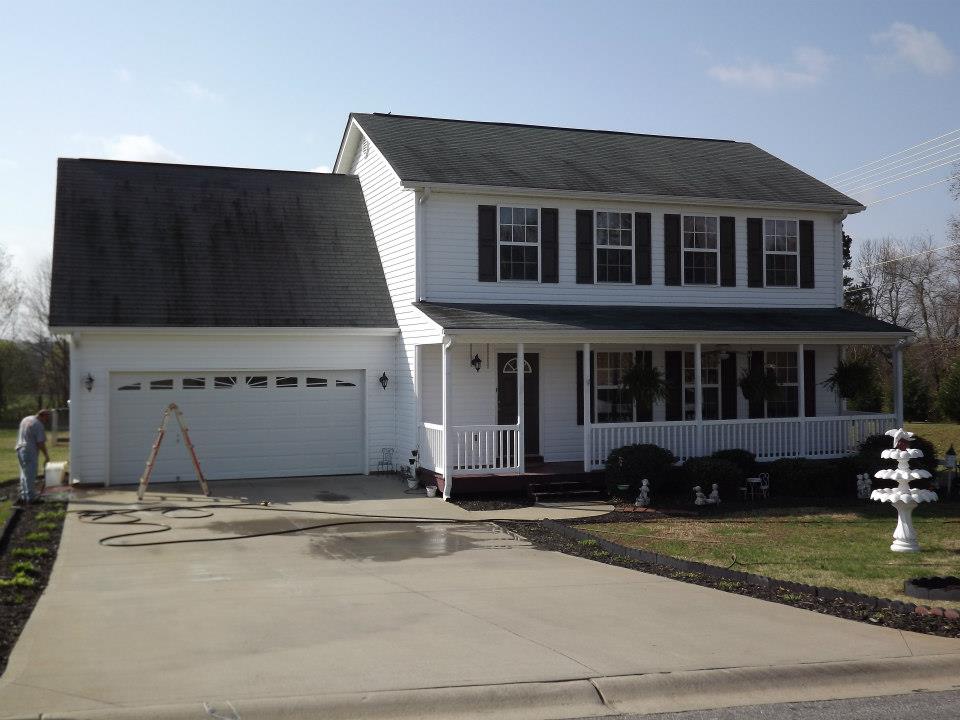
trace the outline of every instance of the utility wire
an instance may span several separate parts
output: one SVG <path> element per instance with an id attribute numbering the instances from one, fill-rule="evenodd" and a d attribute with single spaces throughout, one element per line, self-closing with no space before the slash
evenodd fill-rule
<path id="1" fill-rule="evenodd" d="M 947 245 L 928 249 L 911 254 L 893 258 L 863 266 L 859 269 L 867 269 L 908 259 L 960 246 L 960 242 Z M 865 288 L 858 288 L 855 290 L 863 289 Z"/>
<path id="2" fill-rule="evenodd" d="M 854 173 L 905 153 L 949 136 L 960 133 L 960 128 L 959 128 L 942 135 L 925 141 L 913 146 L 880 158 L 879 159 L 865 164 L 847 171 L 836 174 L 826 179 L 832 181 Z"/>
<path id="3" fill-rule="evenodd" d="M 837 182 L 839 187 L 860 183 L 867 181 L 875 176 L 882 176 L 904 171 L 911 166 L 943 154 L 960 151 L 960 137 L 948 142 L 949 147 L 930 153 L 921 153 L 913 157 L 887 163 L 872 170 Z"/>
<path id="4" fill-rule="evenodd" d="M 867 203 L 870 206 L 890 200 L 927 188 L 950 181 L 953 177 L 949 176 L 928 184 L 924 185 L 893 195 L 889 196 Z"/>
<path id="5" fill-rule="evenodd" d="M 885 181 L 856 188 L 845 190 L 847 194 L 859 193 L 879 188 L 892 183 L 915 176 L 960 160 L 960 155 L 945 161 L 922 167 L 913 172 L 894 177 Z"/>

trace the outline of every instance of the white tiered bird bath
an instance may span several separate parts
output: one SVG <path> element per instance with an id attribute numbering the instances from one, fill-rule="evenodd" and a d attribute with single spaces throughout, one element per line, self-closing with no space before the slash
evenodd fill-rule
<path id="1" fill-rule="evenodd" d="M 929 490 L 910 488 L 911 480 L 924 480 L 932 477 L 928 471 L 921 469 L 910 469 L 910 461 L 923 457 L 922 450 L 909 448 L 909 444 L 915 435 L 902 429 L 887 430 L 886 434 L 893 437 L 893 448 L 881 452 L 882 459 L 897 460 L 898 468 L 881 470 L 875 473 L 876 479 L 897 481 L 897 487 L 877 489 L 871 493 L 871 501 L 888 502 L 897 510 L 898 520 L 890 549 L 895 552 L 918 552 L 920 548 L 912 522 L 912 513 L 919 504 L 925 502 L 935 502 L 939 499 L 935 492 Z"/>

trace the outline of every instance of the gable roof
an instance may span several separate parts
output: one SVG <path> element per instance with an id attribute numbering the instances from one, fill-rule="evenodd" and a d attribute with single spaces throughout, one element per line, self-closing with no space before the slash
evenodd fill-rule
<path id="1" fill-rule="evenodd" d="M 767 202 L 794 205 L 834 206 L 856 212 L 864 208 L 860 203 L 750 143 L 741 142 L 488 122 L 479 122 L 394 115 L 352 113 L 352 117 L 388 160 L 404 184 L 448 184 L 667 197 Z"/>
<path id="2" fill-rule="evenodd" d="M 395 328 L 397 324 L 358 178 L 316 173 L 81 159 L 60 159 L 58 164 L 50 319 L 51 327 L 332 327 Z"/>

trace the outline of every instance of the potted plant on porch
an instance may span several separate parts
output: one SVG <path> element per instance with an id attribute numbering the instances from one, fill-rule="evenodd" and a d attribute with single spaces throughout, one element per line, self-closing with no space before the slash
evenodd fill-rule
<path id="1" fill-rule="evenodd" d="M 758 403 L 776 399 L 780 386 L 777 381 L 774 369 L 768 366 L 755 365 L 746 370 L 739 378 L 738 384 L 744 397 L 751 403 Z"/>
<path id="2" fill-rule="evenodd" d="M 843 399 L 853 401 L 868 397 L 875 393 L 875 389 L 878 385 L 874 366 L 864 359 L 858 358 L 847 360 L 840 360 L 834 370 L 822 383 L 828 389 L 835 392 Z"/>
<path id="3" fill-rule="evenodd" d="M 663 373 L 658 367 L 641 363 L 635 363 L 624 373 L 621 379 L 621 385 L 630 398 L 640 405 L 652 405 L 663 400 L 666 396 L 667 386 Z"/>

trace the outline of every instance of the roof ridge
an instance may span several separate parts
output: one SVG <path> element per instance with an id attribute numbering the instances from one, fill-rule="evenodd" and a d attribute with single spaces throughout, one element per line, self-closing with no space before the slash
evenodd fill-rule
<path id="1" fill-rule="evenodd" d="M 518 123 L 450 118 L 408 115 L 375 112 L 373 113 L 352 113 L 353 116 L 362 115 L 371 115 L 377 117 L 383 117 L 469 124 L 538 129 L 557 130 L 571 132 L 657 138 L 687 140 L 702 142 L 713 142 L 737 144 L 750 144 L 730 139 L 683 136 L 633 132 L 617 130 L 606 130 Z"/>
<path id="2" fill-rule="evenodd" d="M 319 172 L 308 170 L 298 170 L 219 165 L 213 165 L 194 163 L 170 162 L 159 162 L 136 160 L 122 160 L 106 158 L 84 157 L 58 157 L 58 162 L 80 162 L 85 163 L 89 162 L 122 165 L 137 165 L 226 170 L 232 170 L 244 172 L 257 172 L 270 173 L 297 174 L 321 177 L 328 176 L 334 176 L 342 178 L 355 177 L 347 173 Z"/>

